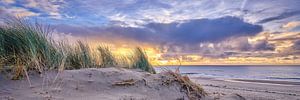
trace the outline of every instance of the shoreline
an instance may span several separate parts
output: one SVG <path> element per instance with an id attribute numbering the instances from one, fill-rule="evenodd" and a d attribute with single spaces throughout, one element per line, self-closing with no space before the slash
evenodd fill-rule
<path id="1" fill-rule="evenodd" d="M 273 80 L 260 80 L 256 79 L 258 80 L 248 79 L 230 79 L 228 80 L 224 80 L 226 81 L 239 82 L 243 82 L 258 83 L 263 83 L 273 85 L 271 84 L 276 85 L 296 85 L 300 86 L 300 82 L 288 81 Z"/>
<path id="2" fill-rule="evenodd" d="M 300 67 L 300 64 L 278 64 L 274 65 L 270 64 L 188 64 L 184 65 L 156 65 L 152 66 L 155 68 L 164 67 L 179 67 L 177 66 L 184 67 L 188 66 L 196 67 L 200 67 L 204 66 L 209 67 L 211 66 L 212 67 L 224 66 L 237 67 L 245 67 L 243 66 L 252 67 L 257 67 L 261 66 L 266 67 Z"/>
<path id="3" fill-rule="evenodd" d="M 246 100 L 250 99 L 251 100 L 271 100 L 269 99 L 276 100 L 298 100 L 300 97 L 300 82 L 296 82 L 276 81 L 254 80 L 240 79 L 229 79 L 231 80 L 213 78 L 207 77 L 191 77 L 191 79 L 195 82 L 199 84 L 201 84 L 205 91 L 209 93 L 211 95 L 215 95 L 215 97 L 219 97 L 221 98 L 224 96 L 231 94 L 236 94 L 240 95 L 246 99 Z"/>
<path id="4" fill-rule="evenodd" d="M 176 67 L 181 66 L 179 67 L 186 66 L 295 66 L 300 67 L 300 64 L 183 64 L 179 65 L 154 65 L 154 67 L 161 67 L 170 66 L 174 67 L 172 66 Z"/>
<path id="5" fill-rule="evenodd" d="M 174 100 L 179 98 L 182 100 L 182 98 L 187 99 L 187 96 L 176 82 L 168 85 L 164 84 L 169 80 L 165 74 L 151 74 L 138 70 L 134 70 L 114 68 L 99 68 L 101 69 L 92 68 L 88 69 L 72 70 L 67 70 L 60 74 L 57 80 L 53 83 L 53 79 L 58 75 L 54 72 L 50 72 L 46 74 L 47 78 L 42 78 L 38 76 L 34 75 L 31 77 L 32 87 L 29 87 L 27 82 L 25 79 L 21 80 L 10 80 L 0 76 L 0 84 L 7 84 L 4 86 L 0 86 L 0 99 L 10 98 L 27 100 L 38 99 L 50 99 L 59 100 L 63 99 L 70 100 L 94 99 L 101 98 L 105 98 L 108 100 L 117 100 L 122 99 L 129 100 L 134 99 L 141 100 L 145 99 L 150 100 Z M 230 80 L 207 77 L 190 77 L 190 80 L 200 85 L 208 95 L 203 98 L 203 100 L 250 100 L 299 100 L 300 96 L 300 87 L 297 83 L 271 81 L 253 80 L 240 79 Z M 285 85 L 274 85 L 280 83 L 287 84 Z M 288 84 L 296 84 L 298 85 L 286 85 Z M 46 80 L 44 85 L 43 83 L 44 80 Z"/>
<path id="6" fill-rule="evenodd" d="M 198 79 L 202 79 L 215 80 L 223 81 L 232 82 L 246 83 L 261 84 L 277 85 L 287 85 L 300 86 L 300 82 L 292 81 L 275 80 L 271 80 L 257 79 L 241 79 L 233 78 L 229 79 L 231 78 L 227 79 L 223 78 L 205 77 L 194 77 L 196 76 L 190 78 Z"/>
<path id="7" fill-rule="evenodd" d="M 222 78 L 206 77 L 197 77 L 196 78 L 195 76 L 190 78 L 197 79 L 203 80 L 204 79 L 208 80 L 223 81 L 230 82 L 241 83 L 245 83 L 260 84 L 275 85 L 279 85 L 294 86 L 300 86 L 300 82 L 292 81 L 275 80 L 271 80 L 257 79 L 240 79 L 234 78 L 228 79 Z"/>

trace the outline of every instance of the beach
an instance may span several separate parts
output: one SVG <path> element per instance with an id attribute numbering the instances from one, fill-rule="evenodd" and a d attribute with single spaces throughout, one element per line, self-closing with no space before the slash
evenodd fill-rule
<path id="1" fill-rule="evenodd" d="M 249 65 L 245 66 L 246 65 L 234 65 L 236 66 L 228 65 L 200 65 L 194 66 L 190 65 L 188 66 L 169 66 L 155 67 L 158 72 L 166 70 L 176 70 L 178 67 L 181 74 L 189 76 L 195 82 L 202 85 L 205 91 L 209 93 L 211 97 L 217 98 L 221 98 L 233 94 L 237 94 L 248 100 L 248 99 L 253 100 L 300 100 L 300 82 L 299 78 L 300 72 L 299 74 L 300 66 L 289 66 L 285 65 L 271 66 Z"/>
<path id="2" fill-rule="evenodd" d="M 201 85 L 201 86 L 207 94 L 205 97 L 194 99 L 190 99 L 189 96 L 182 86 L 180 82 L 172 79 L 168 74 L 164 74 L 164 72 L 157 74 L 151 74 L 140 70 L 117 68 L 102 68 L 98 69 L 94 68 L 89 68 L 91 69 L 68 70 L 58 73 L 52 71 L 45 73 L 43 77 L 31 74 L 30 77 L 31 87 L 26 78 L 19 80 L 11 80 L 6 78 L 5 75 L 0 75 L 0 99 L 3 100 L 73 100 L 199 100 L 272 100 L 300 100 L 300 87 L 299 82 L 278 81 L 235 79 L 225 79 L 205 77 L 190 77 L 191 81 Z"/>
<path id="3" fill-rule="evenodd" d="M 58 73 L 53 71 L 47 72 L 46 71 L 42 78 L 38 75 L 30 75 L 31 86 L 28 82 L 26 78 L 19 80 L 12 80 L 5 77 L 5 75 L 0 74 L 0 100 L 197 100 L 204 97 L 204 93 L 202 89 L 195 91 L 188 86 L 194 86 L 187 83 L 182 83 L 182 81 L 177 79 L 173 76 L 174 74 L 163 73 L 157 74 L 151 74 L 147 72 L 141 70 L 135 69 L 129 69 L 110 67 L 112 68 L 98 68 L 100 69 L 92 68 L 76 70 L 67 70 Z M 189 88 L 188 92 L 185 90 Z"/>
<path id="4" fill-rule="evenodd" d="M 241 96 L 247 100 L 300 100 L 300 87 L 299 82 L 290 82 L 274 81 L 254 80 L 240 80 L 236 79 L 228 80 L 224 80 L 212 78 L 198 77 L 194 77 L 191 79 L 197 83 L 201 84 L 205 91 L 209 93 L 209 95 L 214 96 L 215 98 L 227 96 L 231 94 L 237 94 Z"/>
<path id="5" fill-rule="evenodd" d="M 300 0 L 0 0 L 0 100 L 300 100 Z"/>

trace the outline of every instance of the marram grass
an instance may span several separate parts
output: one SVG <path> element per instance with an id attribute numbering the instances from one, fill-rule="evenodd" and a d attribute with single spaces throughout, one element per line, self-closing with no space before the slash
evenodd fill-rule
<path id="1" fill-rule="evenodd" d="M 36 23 L 32 23 L 26 20 L 12 17 L 5 19 L 5 24 L 0 26 L 0 70 L 6 70 L 6 68 L 16 71 L 15 76 L 18 77 L 25 76 L 22 70 L 32 70 L 36 71 L 40 73 L 46 70 L 57 69 L 63 70 L 66 69 L 75 69 L 97 67 L 111 67 L 122 66 L 128 68 L 137 68 L 151 73 L 155 73 L 154 69 L 149 62 L 145 53 L 141 48 L 136 48 L 133 53 L 134 56 L 130 57 L 116 57 L 111 51 L 109 47 L 101 45 L 93 52 L 88 44 L 78 41 L 75 46 L 62 42 L 56 42 L 50 37 L 52 33 L 52 29 L 47 25 Z"/>
<path id="2" fill-rule="evenodd" d="M 35 23 L 31 23 L 26 20 L 19 19 L 15 18 L 10 18 L 5 20 L 5 25 L 1 26 L 0 29 L 0 39 L 1 37 L 0 53 L 1 59 L 4 59 L 4 64 L 12 67 L 18 63 L 29 68 L 35 69 L 39 72 L 41 72 L 46 69 L 50 69 L 56 67 L 60 63 L 61 57 L 62 57 L 60 52 L 56 49 L 56 45 L 48 36 L 51 32 L 49 27 L 41 24 Z"/>
<path id="3" fill-rule="evenodd" d="M 101 46 L 98 46 L 97 50 L 98 50 L 100 57 L 99 55 L 100 59 L 99 57 L 100 61 L 100 67 L 108 67 L 117 66 L 117 64 L 118 64 L 116 59 L 114 55 L 112 53 L 109 47 L 104 45 L 99 45 Z"/>
<path id="4" fill-rule="evenodd" d="M 62 48 L 66 48 L 68 49 L 65 49 L 66 55 L 66 68 L 69 69 L 75 69 L 86 68 L 90 68 L 94 66 L 94 61 L 91 54 L 91 51 L 88 45 L 83 43 L 84 42 L 78 41 L 76 45 L 74 46 L 66 46 Z"/>
<path id="5" fill-rule="evenodd" d="M 133 55 L 134 53 L 134 55 L 132 59 L 132 67 L 134 68 L 141 69 L 148 72 L 155 74 L 156 73 L 154 69 L 148 60 L 147 56 L 143 50 L 141 49 L 143 48 L 137 47 L 134 51 Z"/>

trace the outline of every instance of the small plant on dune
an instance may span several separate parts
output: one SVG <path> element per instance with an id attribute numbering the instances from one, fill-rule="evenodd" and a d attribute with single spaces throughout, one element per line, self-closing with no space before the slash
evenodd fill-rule
<path id="1" fill-rule="evenodd" d="M 41 72 L 46 69 L 50 69 L 53 67 L 58 66 L 61 61 L 61 56 L 60 52 L 58 52 L 56 47 L 54 41 L 47 36 L 51 34 L 51 30 L 49 26 L 40 24 L 38 23 L 31 23 L 27 20 L 11 17 L 13 18 L 8 18 L 5 20 L 5 24 L 0 28 L 0 36 L 1 40 L 0 49 L 0 55 L 2 59 L 5 59 L 3 63 L 7 66 L 11 66 L 11 68 L 15 68 L 15 66 L 19 61 L 21 65 L 22 66 L 26 66 L 26 68 L 34 69 L 39 72 Z"/>
<path id="2" fill-rule="evenodd" d="M 64 46 L 64 48 L 69 48 L 65 51 L 67 52 L 66 57 L 67 55 L 66 59 L 66 63 L 67 65 L 66 69 L 76 69 L 85 68 L 89 68 L 94 66 L 94 62 L 89 46 L 87 44 L 83 43 L 80 41 L 78 41 L 75 47 L 68 46 Z"/>
<path id="3" fill-rule="evenodd" d="M 92 59 L 91 54 L 90 47 L 86 44 L 85 44 L 80 41 L 78 41 L 78 49 L 76 50 L 79 50 L 81 54 L 80 55 L 81 64 L 83 68 L 88 68 L 93 66 L 93 61 L 92 63 L 93 59 L 92 61 L 93 57 Z"/>
<path id="4" fill-rule="evenodd" d="M 76 50 L 69 48 L 67 53 L 66 56 L 66 64 L 65 69 L 70 69 L 68 70 L 75 69 L 80 69 L 82 67 L 80 61 L 81 63 L 80 58 L 80 52 L 79 52 Z"/>
<path id="5" fill-rule="evenodd" d="M 125 56 L 123 55 L 119 55 L 118 57 L 114 57 L 117 59 L 118 65 L 119 66 L 125 68 L 132 68 L 132 64 L 131 64 L 133 59 L 132 58 L 132 57 Z"/>
<path id="6" fill-rule="evenodd" d="M 156 73 L 154 69 L 148 60 L 147 56 L 144 52 L 140 47 L 138 47 L 134 50 L 134 54 L 132 58 L 132 68 L 135 68 L 143 70 L 154 74 Z"/>
<path id="7" fill-rule="evenodd" d="M 116 64 L 118 64 L 116 59 L 112 53 L 108 46 L 101 45 L 100 47 L 99 45 L 97 49 L 100 55 L 99 58 L 100 56 L 99 60 L 100 58 L 100 67 L 114 67 L 118 65 Z"/>
<path id="8" fill-rule="evenodd" d="M 141 48 L 136 48 L 133 53 L 133 57 L 121 57 L 117 58 L 111 51 L 108 46 L 101 45 L 95 50 L 98 52 L 93 52 L 87 44 L 80 41 L 74 46 L 67 44 L 63 42 L 58 42 L 51 38 L 52 30 L 50 26 L 37 23 L 32 23 L 28 20 L 13 17 L 5 19 L 5 24 L 0 27 L 0 69 L 6 69 L 11 70 L 15 72 L 15 80 L 22 76 L 24 76 L 24 72 L 28 70 L 33 70 L 41 73 L 45 70 L 52 69 L 58 69 L 62 70 L 67 69 L 75 69 L 97 67 L 108 67 L 127 66 L 127 68 L 137 68 L 152 73 L 156 73 L 148 60 L 146 55 Z"/>
<path id="9" fill-rule="evenodd" d="M 188 76 L 183 76 L 178 72 L 174 72 L 170 70 L 169 70 L 165 72 L 165 74 L 171 76 L 171 78 L 165 81 L 164 80 L 164 84 L 171 84 L 173 82 L 178 82 L 181 86 L 182 89 L 186 92 L 189 99 L 192 100 L 199 100 L 197 99 L 202 98 L 207 95 L 207 94 L 201 86 L 202 85 L 197 84 L 193 82 L 192 82 Z"/>

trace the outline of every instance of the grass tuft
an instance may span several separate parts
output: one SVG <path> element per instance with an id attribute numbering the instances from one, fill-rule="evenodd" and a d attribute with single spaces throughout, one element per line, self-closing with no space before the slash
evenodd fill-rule
<path id="1" fill-rule="evenodd" d="M 133 68 L 137 68 L 143 70 L 154 74 L 156 73 L 154 69 L 150 63 L 147 57 L 147 56 L 143 50 L 139 47 L 137 47 L 134 51 L 134 55 L 132 61 L 132 66 Z"/>
<path id="2" fill-rule="evenodd" d="M 26 20 L 12 17 L 5 20 L 5 24 L 0 28 L 0 36 L 1 40 L 0 49 L 0 54 L 1 60 L 3 60 L 2 64 L 6 65 L 7 66 L 11 66 L 11 68 L 17 68 L 13 66 L 15 66 L 18 64 L 21 66 L 26 66 L 26 68 L 34 69 L 40 73 L 44 70 L 53 68 L 59 65 L 60 62 L 62 57 L 60 52 L 58 52 L 56 48 L 56 44 L 47 36 L 51 34 L 51 29 L 49 26 L 40 24 L 38 23 L 31 23 Z"/>
<path id="3" fill-rule="evenodd" d="M 52 30 L 49 25 L 45 25 L 37 23 L 38 22 L 32 23 L 23 19 L 13 17 L 5 19 L 5 24 L 0 27 L 0 69 L 4 69 L 8 68 L 13 74 L 15 71 L 14 79 L 18 79 L 20 77 L 24 75 L 27 70 L 33 70 L 41 73 L 45 70 L 57 69 L 61 70 L 68 69 L 75 69 L 97 67 L 116 67 L 118 66 L 128 68 L 136 68 L 152 73 L 156 73 L 149 61 L 144 51 L 140 48 L 136 48 L 133 52 L 133 56 L 129 57 L 123 56 L 116 56 L 112 53 L 110 47 L 102 45 L 98 47 L 95 51 L 91 50 L 90 46 L 85 43 L 78 41 L 75 45 L 71 45 L 63 42 L 59 42 L 55 41 L 51 38 Z"/>
<path id="4" fill-rule="evenodd" d="M 118 63 L 117 62 L 116 58 L 112 53 L 108 46 L 101 45 L 100 47 L 99 45 L 97 49 L 100 55 L 100 67 L 112 67 L 117 66 Z"/>
<path id="5" fill-rule="evenodd" d="M 166 71 L 166 75 L 170 75 L 172 78 L 170 80 L 166 81 L 167 83 L 165 84 L 170 84 L 172 82 L 178 82 L 181 86 L 182 89 L 186 92 L 189 99 L 192 100 L 197 100 L 202 98 L 207 95 L 207 94 L 201 86 L 201 85 L 195 83 L 190 80 L 188 76 L 182 76 L 179 72 L 175 72 L 168 70 L 170 71 Z"/>
<path id="6" fill-rule="evenodd" d="M 90 48 L 87 44 L 83 43 L 80 41 L 78 41 L 76 45 L 77 46 L 72 47 L 72 46 L 65 45 L 64 48 L 66 48 L 65 53 L 66 51 L 66 69 L 75 69 L 86 68 L 90 68 L 94 66 L 94 62 L 92 61 L 94 61 L 92 56 Z"/>

